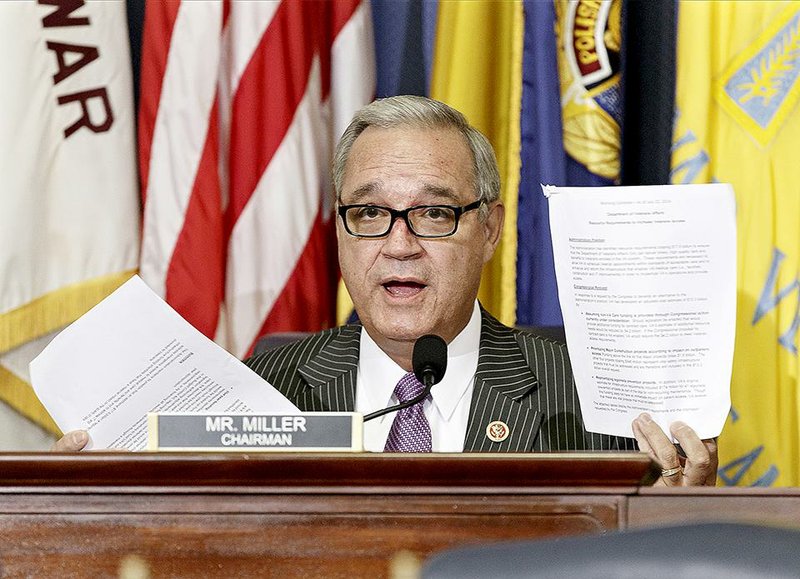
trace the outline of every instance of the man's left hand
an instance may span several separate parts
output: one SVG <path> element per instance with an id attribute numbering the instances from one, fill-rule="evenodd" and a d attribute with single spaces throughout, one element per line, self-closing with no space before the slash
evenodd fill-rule
<path id="1" fill-rule="evenodd" d="M 670 431 L 685 453 L 685 457 L 680 455 L 676 447 L 653 419 L 648 414 L 643 413 L 633 421 L 632 428 L 641 451 L 648 452 L 662 467 L 662 475 L 653 486 L 715 486 L 718 463 L 718 456 L 716 439 L 701 440 L 694 430 L 683 422 L 677 421 L 670 425 Z"/>

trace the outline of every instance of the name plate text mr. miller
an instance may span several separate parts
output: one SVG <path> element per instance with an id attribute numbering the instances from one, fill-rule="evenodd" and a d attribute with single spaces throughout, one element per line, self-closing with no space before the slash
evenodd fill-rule
<path id="1" fill-rule="evenodd" d="M 298 415 L 152 413 L 148 414 L 148 450 L 169 451 L 290 451 L 294 452 L 313 451 L 363 451 L 363 415 L 356 413 L 321 412 Z"/>

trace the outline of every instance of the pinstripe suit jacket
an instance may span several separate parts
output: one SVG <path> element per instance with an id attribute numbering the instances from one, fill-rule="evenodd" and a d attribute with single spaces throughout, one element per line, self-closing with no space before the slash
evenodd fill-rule
<path id="1" fill-rule="evenodd" d="M 464 447 L 464 452 L 508 452 L 586 450 L 635 450 L 635 441 L 628 439 L 590 433 L 584 429 L 566 347 L 560 343 L 507 327 L 483 310 L 479 355 Z M 361 325 L 347 325 L 315 334 L 305 339 L 252 357 L 244 362 L 280 391 L 302 411 L 354 411 Z M 492 442 L 486 435 L 487 424 L 500 419 L 509 426 L 510 434 L 503 442 Z"/>

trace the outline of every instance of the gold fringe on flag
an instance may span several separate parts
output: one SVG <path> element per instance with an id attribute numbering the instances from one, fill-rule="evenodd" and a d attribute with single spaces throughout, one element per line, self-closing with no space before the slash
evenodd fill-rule
<path id="1" fill-rule="evenodd" d="M 40 297 L 23 306 L 0 315 L 0 353 L 6 352 L 57 330 L 73 322 L 106 297 L 136 273 L 136 269 L 103 276 L 64 287 Z M 30 385 L 0 364 L 0 400 L 4 401 L 21 414 L 54 435 L 60 436 L 61 432 L 39 401 Z"/>
<path id="2" fill-rule="evenodd" d="M 16 309 L 0 314 L 0 354 L 59 329 L 74 321 L 111 293 L 136 273 L 136 269 L 104 276 L 66 286 L 42 296 Z"/>
<path id="3" fill-rule="evenodd" d="M 21 414 L 47 431 L 58 437 L 62 436 L 62 432 L 42 405 L 30 385 L 2 366 L 0 366 L 0 399 Z"/>

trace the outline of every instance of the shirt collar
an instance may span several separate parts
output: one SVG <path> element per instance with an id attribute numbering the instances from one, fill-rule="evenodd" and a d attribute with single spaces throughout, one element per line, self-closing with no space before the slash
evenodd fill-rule
<path id="1" fill-rule="evenodd" d="M 434 405 L 445 419 L 449 419 L 471 385 L 477 368 L 481 326 L 481 313 L 477 300 L 469 321 L 465 327 L 448 345 L 448 363 L 446 372 L 441 382 L 435 385 L 431 392 Z M 367 402 L 365 413 L 392 405 L 392 398 L 395 386 L 406 371 L 381 350 L 363 327 L 360 339 L 359 370 L 359 385 L 369 384 L 361 394 Z"/>

